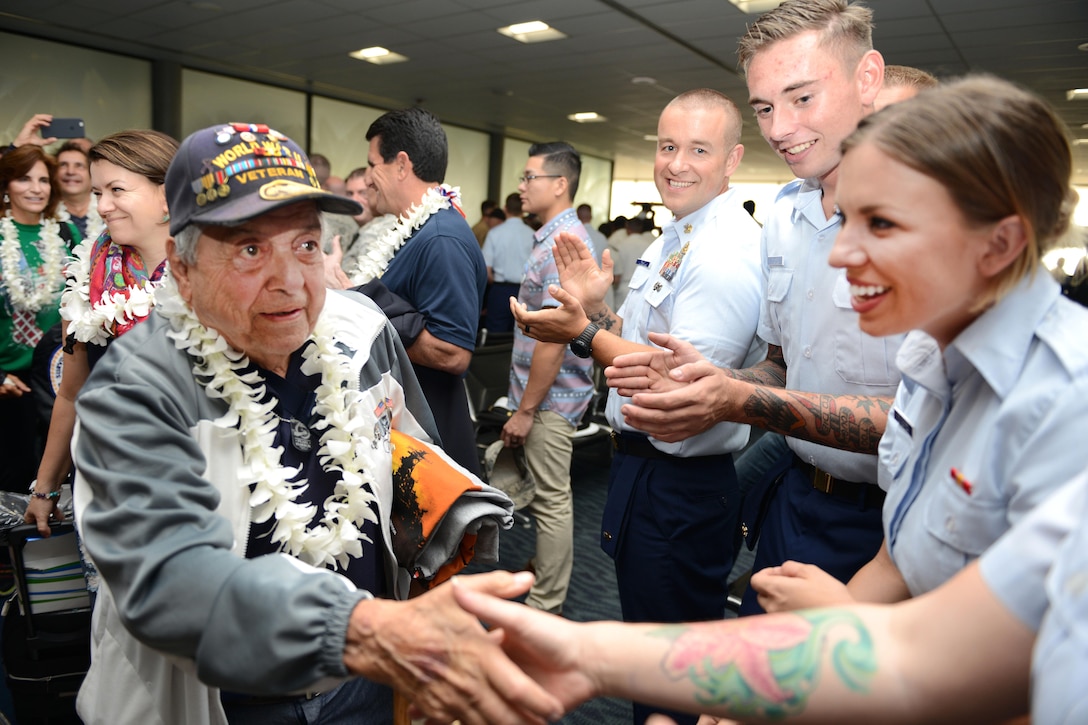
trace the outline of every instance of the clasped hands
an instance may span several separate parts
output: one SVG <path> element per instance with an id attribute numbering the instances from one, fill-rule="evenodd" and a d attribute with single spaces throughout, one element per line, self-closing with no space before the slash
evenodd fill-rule
<path id="1" fill-rule="evenodd" d="M 517 326 L 528 336 L 544 342 L 566 344 L 579 335 L 589 322 L 589 314 L 605 311 L 604 296 L 613 279 L 613 263 L 608 249 L 603 252 L 601 268 L 597 265 L 584 242 L 573 234 L 565 232 L 558 235 L 552 252 L 562 285 L 549 285 L 547 292 L 560 305 L 531 312 L 514 297 L 510 297 L 510 307 Z"/>
<path id="2" fill-rule="evenodd" d="M 746 384 L 732 378 L 703 357 L 691 344 L 666 334 L 650 332 L 648 341 L 660 348 L 615 356 L 605 371 L 607 383 L 620 395 L 632 399 L 620 409 L 629 425 L 665 442 L 679 441 L 706 430 L 727 417 L 742 395 L 738 387 Z M 613 264 L 608 249 L 602 253 L 602 265 L 598 267 L 584 242 L 573 234 L 561 233 L 557 237 L 553 253 L 561 285 L 550 285 L 548 291 L 559 306 L 532 312 L 512 297 L 510 303 L 517 326 L 529 336 L 541 341 L 565 344 L 581 334 L 593 315 L 595 321 L 611 313 L 602 300 L 613 279 Z"/>
<path id="3" fill-rule="evenodd" d="M 468 615 L 488 624 L 487 645 L 498 653 L 480 661 L 488 671 L 499 665 L 500 677 L 488 675 L 487 682 L 497 691 L 477 693 L 479 704 L 488 704 L 490 722 L 510 722 L 506 716 L 527 718 L 524 722 L 536 722 L 550 703 L 566 712 L 589 698 L 616 693 L 617 681 L 627 681 L 622 652 L 600 653 L 602 632 L 611 630 L 614 640 L 619 633 L 614 628 L 625 626 L 613 622 L 579 623 L 537 611 L 506 600 L 529 588 L 533 577 L 526 573 L 493 572 L 485 575 L 459 576 L 430 595 L 444 591 L 443 606 L 453 603 L 454 620 Z M 781 566 L 763 570 L 753 577 L 752 584 L 761 594 L 760 600 L 771 611 L 850 602 L 846 586 L 816 567 L 788 561 Z M 707 715 L 700 719 L 700 725 L 723 724 L 731 721 Z M 671 721 L 655 716 L 654 725 L 666 725 Z M 473 647 L 458 644 L 457 651 L 468 652 Z M 458 712 L 441 704 L 440 712 Z M 502 708 L 516 708 L 516 712 L 506 713 Z M 433 717 L 427 723 L 445 722 Z M 618 636 L 624 642 L 630 637 Z"/>

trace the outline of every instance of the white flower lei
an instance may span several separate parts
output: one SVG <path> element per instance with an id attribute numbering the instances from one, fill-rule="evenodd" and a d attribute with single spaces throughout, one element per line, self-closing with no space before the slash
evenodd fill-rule
<path id="1" fill-rule="evenodd" d="M 301 469 L 281 465 L 283 449 L 274 445 L 278 416 L 273 412 L 277 401 L 261 402 L 265 389 L 261 375 L 253 370 L 243 372 L 251 363 L 245 354 L 233 349 L 217 331 L 204 327 L 178 293 L 171 277 L 159 291 L 159 311 L 168 317 L 174 330 L 167 334 L 194 359 L 193 370 L 209 398 L 226 400 L 230 411 L 213 423 L 220 428 L 238 427 L 244 465 L 239 477 L 252 486 L 250 501 L 252 521 L 259 524 L 275 518 L 271 539 L 283 551 L 313 566 L 348 565 L 349 557 L 362 558 L 362 540 L 370 541 L 355 522 L 378 521 L 372 508 L 375 497 L 363 484 L 376 485 L 370 472 L 371 445 L 363 422 L 368 418 L 362 393 L 352 386 L 351 360 L 335 344 L 328 321 L 322 315 L 304 350 L 302 370 L 306 375 L 321 373 L 314 410 L 320 418 L 315 427 L 322 431 L 318 456 L 324 470 L 340 473 L 335 490 L 324 502 L 320 523 L 308 528 L 316 513 L 315 505 L 295 503 L 308 485 L 305 479 L 293 481 Z"/>
<path id="2" fill-rule="evenodd" d="M 42 257 L 43 274 L 37 275 L 31 270 L 25 275 L 19 273 L 20 261 L 24 256 L 18 237 L 18 231 L 9 211 L 0 221 L 3 240 L 0 244 L 0 271 L 4 288 L 11 303 L 15 308 L 34 314 L 56 300 L 63 284 L 67 249 L 59 234 L 59 222 L 55 219 L 43 219 L 40 225 L 40 234 L 37 246 Z"/>
<path id="3" fill-rule="evenodd" d="M 85 229 L 86 230 L 85 237 L 93 241 L 97 239 L 106 228 L 106 224 L 97 211 L 97 198 L 92 194 L 88 207 Z M 63 201 L 58 204 L 57 217 L 58 219 L 66 222 L 71 221 L 71 215 Z"/>
<path id="4" fill-rule="evenodd" d="M 397 219 L 394 227 L 378 237 L 364 255 L 360 255 L 356 266 L 349 275 L 354 285 L 361 285 L 371 280 L 380 278 L 395 254 L 413 233 L 424 225 L 431 216 L 439 211 L 451 207 L 451 202 L 457 202 L 460 197 L 459 187 L 454 187 L 444 184 L 427 190 L 420 203 L 412 205 L 407 213 L 400 215 Z"/>
<path id="5" fill-rule="evenodd" d="M 90 302 L 90 259 L 94 243 L 89 237 L 73 250 L 75 259 L 68 271 L 69 276 L 61 300 L 61 316 L 70 323 L 68 330 L 79 342 L 103 346 L 114 333 L 117 324 L 146 317 L 155 305 L 155 294 L 163 279 L 156 282 L 145 280 L 142 284 L 113 292 L 93 305 Z"/>

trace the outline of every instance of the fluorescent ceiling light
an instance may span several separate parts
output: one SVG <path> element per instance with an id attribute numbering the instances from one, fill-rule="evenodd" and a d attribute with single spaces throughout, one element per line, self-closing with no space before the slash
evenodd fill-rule
<path id="1" fill-rule="evenodd" d="M 1067 91 L 1067 101 L 1080 100 L 1088 100 L 1088 88 L 1080 88 Z"/>
<path id="2" fill-rule="evenodd" d="M 728 0 L 742 11 L 749 14 L 760 14 L 776 8 L 781 4 L 782 0 Z"/>
<path id="3" fill-rule="evenodd" d="M 608 120 L 604 117 L 595 112 L 578 112 L 567 116 L 568 119 L 580 123 L 588 123 L 603 122 Z"/>
<path id="4" fill-rule="evenodd" d="M 409 60 L 406 56 L 390 51 L 384 47 L 375 46 L 348 53 L 351 57 L 379 65 L 403 62 Z"/>
<path id="5" fill-rule="evenodd" d="M 655 134 L 647 134 L 643 136 L 643 141 L 654 142 L 658 141 L 658 136 Z"/>
<path id="6" fill-rule="evenodd" d="M 498 29 L 499 33 L 523 43 L 530 43 L 550 41 L 566 38 L 566 34 L 551 27 L 547 24 L 538 20 L 534 20 L 503 27 Z"/>

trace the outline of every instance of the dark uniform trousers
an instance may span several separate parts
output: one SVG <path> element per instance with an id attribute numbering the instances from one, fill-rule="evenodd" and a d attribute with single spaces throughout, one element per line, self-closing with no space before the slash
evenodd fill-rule
<path id="1" fill-rule="evenodd" d="M 731 454 L 680 459 L 656 451 L 645 437 L 621 434 L 613 436 L 616 448 L 610 473 L 608 494 L 602 524 L 602 549 L 614 559 L 623 618 L 629 622 L 681 622 L 722 619 L 726 610 L 727 580 L 734 561 L 734 537 L 739 515 L 739 490 Z M 642 723 L 652 712 L 666 712 L 680 725 L 696 723 L 696 717 L 635 704 L 635 723 Z"/>
<path id="2" fill-rule="evenodd" d="M 876 555 L 883 540 L 882 509 L 884 494 L 875 484 L 846 482 L 830 478 L 795 458 L 771 497 L 765 519 L 761 522 L 753 572 L 791 560 L 815 565 L 845 583 Z M 740 610 L 741 616 L 763 613 L 754 590 L 749 586 L 744 596 Z"/>

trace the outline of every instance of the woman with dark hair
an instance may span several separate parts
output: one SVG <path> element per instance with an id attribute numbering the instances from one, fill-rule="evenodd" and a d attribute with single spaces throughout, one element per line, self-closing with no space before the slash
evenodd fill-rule
<path id="1" fill-rule="evenodd" d="M 23 492 L 31 478 L 41 449 L 35 404 L 28 383 L 34 347 L 45 332 L 60 320 L 58 309 L 69 252 L 81 239 L 75 227 L 57 220 L 55 214 L 60 196 L 55 179 L 55 161 L 38 146 L 28 145 L 7 152 L 0 160 L 0 214 L 0 381 L 0 455 L 4 464 L 0 467 L 0 489 Z"/>
<path id="2" fill-rule="evenodd" d="M 175 139 L 156 131 L 132 130 L 110 135 L 96 144 L 89 153 L 93 193 L 98 198 L 98 211 L 108 227 L 96 240 L 87 239 L 76 249 L 59 313 L 64 319 L 65 352 L 60 383 L 50 423 L 48 439 L 25 516 L 27 523 L 36 523 L 43 536 L 49 535 L 49 521 L 63 517 L 56 505 L 62 483 L 66 481 L 71 468 L 70 447 L 75 421 L 74 399 L 109 342 L 146 318 L 154 304 L 154 294 L 166 270 L 166 244 L 169 237 L 169 220 L 163 182 L 178 145 Z"/>

